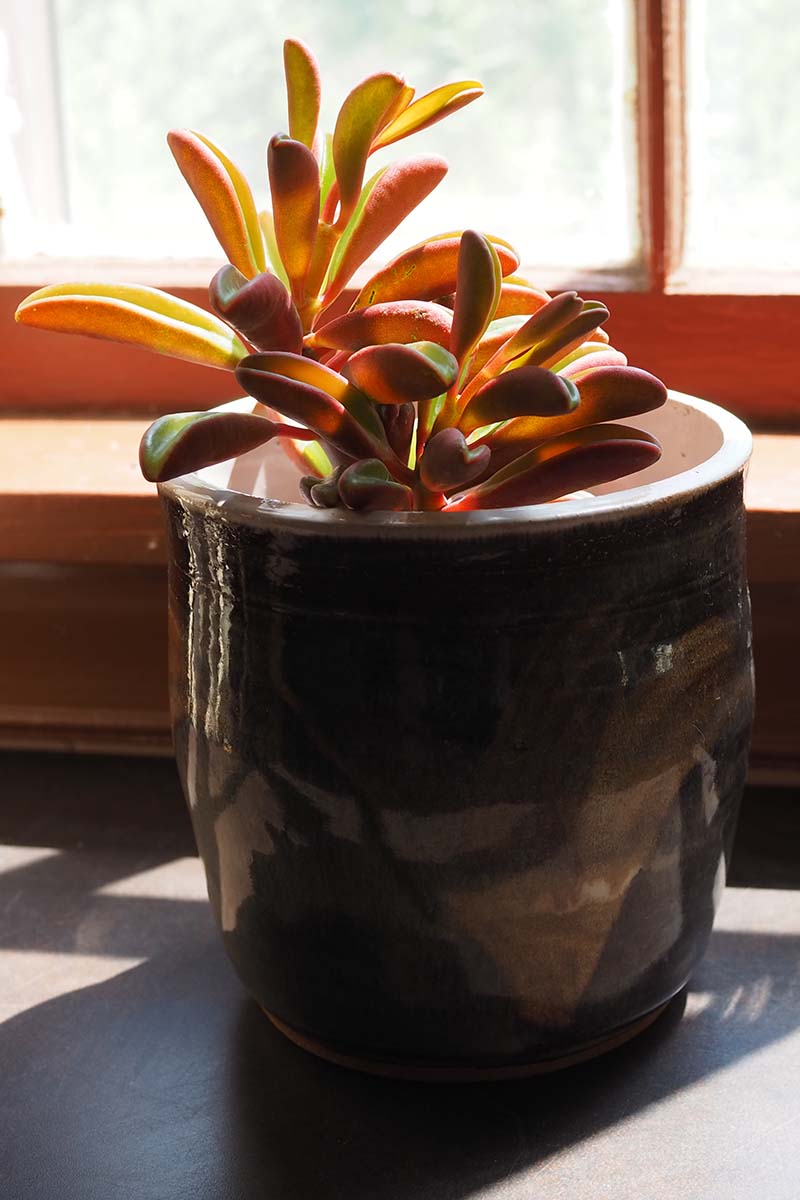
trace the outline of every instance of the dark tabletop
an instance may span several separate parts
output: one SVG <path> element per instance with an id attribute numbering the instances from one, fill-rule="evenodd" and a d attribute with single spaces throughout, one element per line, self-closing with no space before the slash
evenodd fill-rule
<path id="1" fill-rule="evenodd" d="M 0 1150 L 1 1200 L 453 1200 L 491 1196 L 508 1200 L 673 1200 L 798 1200 L 800 1196 L 800 794 L 752 789 L 747 796 L 732 875 L 707 956 L 687 991 L 645 1035 L 604 1059 L 553 1076 L 520 1083 L 461 1086 L 400 1083 L 362 1077 L 318 1061 L 283 1041 L 244 993 L 227 963 L 214 929 L 173 765 L 168 761 L 0 755 L 4 795 L 0 813 Z"/>

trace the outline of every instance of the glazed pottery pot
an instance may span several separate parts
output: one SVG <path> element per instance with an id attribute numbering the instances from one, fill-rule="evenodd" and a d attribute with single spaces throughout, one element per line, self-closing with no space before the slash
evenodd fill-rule
<path id="1" fill-rule="evenodd" d="M 743 475 L 751 440 L 741 422 L 710 404 L 674 395 L 664 409 L 640 421 L 664 440 L 665 458 L 646 472 L 582 499 L 485 513 L 364 515 L 312 509 L 297 501 L 297 479 L 284 459 L 262 452 L 161 487 L 170 537 L 171 688 L 177 757 L 224 944 L 241 978 L 274 1022 L 300 1044 L 338 1061 L 386 1073 L 462 1078 L 511 1075 L 568 1062 L 614 1045 L 646 1024 L 684 985 L 704 950 L 725 873 L 745 772 L 752 707 L 751 639 L 744 555 Z"/>

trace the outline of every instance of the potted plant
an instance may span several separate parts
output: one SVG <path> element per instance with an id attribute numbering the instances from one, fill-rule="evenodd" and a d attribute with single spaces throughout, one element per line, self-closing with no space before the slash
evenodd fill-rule
<path id="1" fill-rule="evenodd" d="M 215 911 L 233 964 L 277 1027 L 311 1051 L 363 1069 L 428 1078 L 501 1077 L 552 1068 L 605 1050 L 637 1032 L 684 986 L 709 936 L 744 779 L 753 702 L 742 492 L 750 436 L 738 419 L 703 401 L 672 395 L 650 374 L 629 366 L 601 329 L 609 310 L 570 291 L 553 297 L 516 274 L 519 258 L 503 239 L 473 231 L 441 234 L 404 252 L 347 293 L 353 275 L 446 173 L 443 161 L 426 155 L 382 168 L 364 184 L 369 155 L 460 109 L 482 91 L 469 80 L 418 97 L 397 75 L 376 74 L 352 89 L 329 137 L 318 136 L 319 72 L 309 49 L 293 39 L 284 45 L 290 132 L 268 143 L 272 211 L 258 213 L 250 188 L 230 159 L 202 135 L 173 132 L 169 145 L 229 259 L 210 284 L 212 314 L 148 287 L 69 284 L 41 289 L 19 306 L 24 323 L 131 342 L 234 372 L 249 397 L 207 412 L 160 417 L 143 436 L 141 467 L 160 486 L 170 537 L 171 692 L 176 752 Z"/>

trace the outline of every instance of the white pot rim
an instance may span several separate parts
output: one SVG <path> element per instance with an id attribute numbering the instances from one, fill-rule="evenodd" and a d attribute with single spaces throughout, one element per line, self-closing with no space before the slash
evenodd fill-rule
<path id="1" fill-rule="evenodd" d="M 252 526 L 279 527 L 287 532 L 374 536 L 461 536 L 519 531 L 521 526 L 538 529 L 589 524 L 650 513 L 661 507 L 682 504 L 744 471 L 752 450 L 752 436 L 746 425 L 729 411 L 713 403 L 679 392 L 669 391 L 669 401 L 704 414 L 718 426 L 723 441 L 719 448 L 699 465 L 657 481 L 606 494 L 540 504 L 448 514 L 437 512 L 393 512 L 357 513 L 342 509 L 317 509 L 301 501 L 266 500 L 209 484 L 197 474 L 188 474 L 159 485 L 160 493 L 190 508 L 212 510 L 230 520 Z"/>

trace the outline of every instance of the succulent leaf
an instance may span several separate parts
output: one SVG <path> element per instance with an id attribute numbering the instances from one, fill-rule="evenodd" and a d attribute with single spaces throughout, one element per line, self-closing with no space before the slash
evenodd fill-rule
<path id="1" fill-rule="evenodd" d="M 332 470 L 332 464 L 320 441 L 310 441 L 301 443 L 288 438 L 280 438 L 281 444 L 290 459 L 296 463 L 301 470 L 311 472 L 316 479 L 325 477 Z"/>
<path id="2" fill-rule="evenodd" d="M 323 508 L 336 508 L 340 503 L 338 487 L 338 480 L 345 468 L 344 466 L 339 466 L 320 479 L 313 475 L 303 477 L 300 481 L 300 488 L 303 495 L 314 507 Z"/>
<path id="3" fill-rule="evenodd" d="M 377 406 L 377 411 L 384 427 L 385 433 L 390 446 L 401 461 L 408 463 L 411 451 L 417 415 L 417 411 L 413 403 L 406 402 L 398 405 L 392 404 Z"/>
<path id="4" fill-rule="evenodd" d="M 453 292 L 457 283 L 458 260 L 461 232 L 437 235 L 404 251 L 370 278 L 354 302 L 353 308 L 400 299 L 433 300 Z M 517 254 L 508 243 L 492 235 L 485 235 L 497 251 L 502 273 L 506 276 L 520 264 Z"/>
<path id="5" fill-rule="evenodd" d="M 461 365 L 465 365 L 471 354 L 493 318 L 499 297 L 502 279 L 499 257 L 496 250 L 485 236 L 473 230 L 466 230 L 462 236 L 459 248 L 456 297 L 454 306 L 450 349 Z"/>
<path id="6" fill-rule="evenodd" d="M 373 151 L 382 148 L 434 124 L 483 95 L 483 87 L 478 81 L 466 80 L 442 86 L 421 97 L 409 104 L 385 126 L 373 143 Z"/>
<path id="7" fill-rule="evenodd" d="M 660 408 L 666 401 L 668 394 L 665 386 L 660 379 L 642 369 L 628 366 L 610 365 L 588 371 L 575 380 L 581 399 L 581 412 L 590 417 L 592 422 L 614 420 L 637 415 Z"/>
<path id="8" fill-rule="evenodd" d="M 262 369 L 259 363 L 260 356 L 256 355 L 243 361 L 237 369 L 237 379 L 244 390 L 262 403 L 315 431 L 316 435 L 336 449 L 353 458 L 375 457 L 391 465 L 393 474 L 408 474 L 407 468 L 395 461 L 395 457 L 389 446 L 362 426 L 340 401 L 315 386 Z"/>
<path id="9" fill-rule="evenodd" d="M 61 332 L 75 333 L 140 346 L 156 352 L 213 367 L 232 369 L 248 350 L 228 325 L 203 309 L 154 288 L 125 284 L 95 284 L 67 283 L 42 288 L 28 296 L 17 309 L 16 320 L 25 325 Z"/>
<path id="10" fill-rule="evenodd" d="M 484 474 L 489 466 L 491 455 L 490 448 L 486 445 L 470 447 L 462 431 L 450 426 L 435 434 L 426 444 L 419 466 L 420 479 L 426 488 L 439 493 L 462 487 Z"/>
<path id="11" fill-rule="evenodd" d="M 639 471 L 657 461 L 661 453 L 660 445 L 652 435 L 625 425 L 596 425 L 549 439 L 494 474 L 486 481 L 454 498 L 446 505 L 446 511 L 463 511 L 547 502 L 579 489 L 589 488 Z"/>
<path id="12" fill-rule="evenodd" d="M 600 344 L 593 342 L 583 343 L 573 353 L 576 357 L 562 366 L 562 359 L 553 368 L 565 377 L 574 379 L 576 382 L 580 377 L 601 367 L 627 365 L 627 360 L 625 355 L 607 345 L 602 345 L 602 349 L 598 348 L 584 354 L 580 352 L 590 346 L 598 347 Z"/>
<path id="13" fill-rule="evenodd" d="M 332 134 L 326 133 L 323 140 L 320 167 L 320 196 L 321 208 L 324 207 L 335 181 L 335 167 L 333 159 Z"/>
<path id="14" fill-rule="evenodd" d="M 549 294 L 543 290 L 532 286 L 509 282 L 504 279 L 495 315 L 495 319 L 518 315 L 531 315 L 543 307 L 551 298 Z"/>
<path id="15" fill-rule="evenodd" d="M 462 409 L 468 400 L 490 379 L 499 374 L 506 366 L 520 357 L 582 312 L 583 302 L 575 292 L 565 292 L 555 297 L 531 316 L 498 349 L 495 353 L 472 378 L 462 394 L 461 403 Z"/>
<path id="16" fill-rule="evenodd" d="M 258 213 L 258 218 L 265 246 L 265 251 L 269 266 L 289 291 L 290 285 L 289 280 L 279 254 L 275 234 L 274 220 L 271 210 L 265 209 Z"/>
<path id="17" fill-rule="evenodd" d="M 392 343 L 368 346 L 354 353 L 343 366 L 343 374 L 363 392 L 380 404 L 395 405 L 431 399 L 444 393 L 455 381 L 458 371 L 458 362 L 447 350 L 435 343 L 421 342 L 408 344 Z"/>
<path id="18" fill-rule="evenodd" d="M 374 305 L 348 313 L 324 324 L 305 339 L 307 346 L 316 349 L 328 349 L 352 352 L 366 346 L 397 342 L 408 343 L 424 341 L 432 341 L 446 348 L 449 346 L 452 317 L 451 311 L 435 303 L 406 300 Z"/>
<path id="19" fill-rule="evenodd" d="M 268 169 L 273 205 L 273 217 L 276 246 L 290 283 L 293 298 L 299 303 L 305 299 L 305 285 L 316 242 L 320 203 L 320 187 L 317 161 L 311 151 L 303 142 L 277 135 L 270 140 L 268 151 Z"/>
<path id="20" fill-rule="evenodd" d="M 181 172 L 198 200 L 228 260 L 248 278 L 266 270 L 266 263 L 262 233 L 250 187 L 238 167 L 206 137 L 191 130 L 173 130 L 168 135 L 168 143 Z"/>
<path id="21" fill-rule="evenodd" d="M 609 313 L 605 306 L 586 308 L 560 328 L 552 330 L 516 360 L 517 365 L 529 364 L 551 367 L 572 351 L 582 345 L 586 339 L 592 336 L 600 323 L 608 319 Z"/>
<path id="22" fill-rule="evenodd" d="M 414 497 L 410 488 L 396 481 L 391 475 L 383 463 L 376 459 L 368 459 L 353 463 L 342 472 L 338 481 L 339 496 L 347 508 L 359 511 L 408 511 L 414 508 Z"/>
<path id="23" fill-rule="evenodd" d="M 611 366 L 597 369 L 574 381 L 580 396 L 580 405 L 565 415 L 547 418 L 535 417 L 520 417 L 509 421 L 481 437 L 478 441 L 492 448 L 492 464 L 499 469 L 517 458 L 527 450 L 547 439 L 582 427 L 623 420 L 660 407 L 667 399 L 667 391 L 662 382 L 654 376 L 637 368 Z"/>
<path id="24" fill-rule="evenodd" d="M 485 384 L 466 405 L 460 416 L 458 426 L 466 435 L 487 425 L 519 417 L 539 417 L 548 420 L 573 412 L 579 405 L 580 395 L 574 384 L 546 369 L 528 365 L 504 373 Z"/>
<path id="25" fill-rule="evenodd" d="M 447 162 L 437 156 L 427 155 L 392 164 L 377 173 L 369 183 L 363 203 L 359 203 L 344 233 L 331 266 L 331 276 L 323 301 L 323 306 L 330 304 L 340 293 L 354 272 L 381 244 L 394 230 L 438 185 L 447 173 Z"/>
<path id="26" fill-rule="evenodd" d="M 311 50 L 300 39 L 290 38 L 284 41 L 284 65 L 288 105 L 289 131 L 291 138 L 301 142 L 310 150 L 314 150 L 321 103 L 321 82 L 318 64 Z"/>
<path id="27" fill-rule="evenodd" d="M 251 355 L 247 365 L 255 369 L 307 384 L 324 392 L 336 400 L 370 433 L 381 440 L 385 440 L 384 427 L 371 401 L 344 377 L 326 366 L 300 354 L 277 352 Z"/>
<path id="28" fill-rule="evenodd" d="M 604 342 L 592 340 L 584 342 L 560 359 L 550 369 L 560 373 L 577 361 L 595 355 L 607 356 L 607 364 L 597 364 L 601 365 L 627 365 L 627 358 L 620 352 L 614 349 Z"/>
<path id="29" fill-rule="evenodd" d="M 297 429 L 253 413 L 213 411 L 173 414 L 160 417 L 148 427 L 141 440 L 139 454 L 140 467 L 145 478 L 152 482 L 161 482 L 243 454 L 290 430 L 292 437 L 313 437 L 307 430 Z"/>
<path id="30" fill-rule="evenodd" d="M 298 354 L 302 353 L 303 331 L 299 315 L 283 283 L 272 273 L 261 273 L 249 281 L 233 265 L 227 264 L 218 271 L 212 280 L 209 289 L 210 300 L 215 312 L 243 335 L 258 350 L 282 350 Z"/>
<path id="31" fill-rule="evenodd" d="M 339 195 L 340 210 L 337 228 L 344 229 L 356 206 L 363 182 L 366 163 L 373 142 L 391 114 L 395 103 L 405 88 L 403 80 L 394 74 L 380 73 L 368 77 L 356 86 L 345 99 L 338 115 L 334 130 L 332 148 Z"/>

